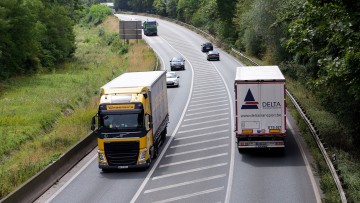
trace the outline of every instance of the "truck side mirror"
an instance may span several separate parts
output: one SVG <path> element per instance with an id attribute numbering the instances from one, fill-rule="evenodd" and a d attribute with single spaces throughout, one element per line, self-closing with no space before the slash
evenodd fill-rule
<path id="1" fill-rule="evenodd" d="M 95 129 L 95 117 L 96 116 L 92 117 L 91 128 L 92 131 L 96 130 Z"/>

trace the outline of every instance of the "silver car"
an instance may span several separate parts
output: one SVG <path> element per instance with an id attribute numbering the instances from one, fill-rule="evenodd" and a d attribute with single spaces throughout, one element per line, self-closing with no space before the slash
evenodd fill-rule
<path id="1" fill-rule="evenodd" d="M 182 57 L 178 56 L 180 57 L 173 57 L 170 61 L 170 67 L 171 71 L 178 70 L 185 70 L 185 61 Z"/>
<path id="2" fill-rule="evenodd" d="M 179 87 L 179 77 L 181 76 L 177 76 L 176 72 L 168 72 L 166 73 L 167 87 Z"/>

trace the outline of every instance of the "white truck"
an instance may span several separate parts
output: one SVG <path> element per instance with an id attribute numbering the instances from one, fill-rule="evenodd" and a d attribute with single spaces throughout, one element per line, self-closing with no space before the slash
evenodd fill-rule
<path id="1" fill-rule="evenodd" d="M 278 66 L 249 66 L 245 67 L 237 67 L 234 87 L 235 89 L 236 122 L 235 131 L 238 149 L 240 153 L 245 148 L 285 148 L 286 126 L 286 120 L 285 79 Z"/>
<path id="2" fill-rule="evenodd" d="M 109 82 L 100 88 L 100 101 L 97 115 L 93 117 L 91 129 L 95 130 L 96 117 L 98 121 L 98 128 L 97 132 L 98 142 L 98 157 L 99 167 L 104 171 L 111 169 L 119 169 L 141 167 L 149 167 L 152 161 L 157 156 L 159 148 L 166 139 L 167 127 L 169 119 L 167 94 L 166 71 L 149 71 L 147 72 L 129 72 L 123 74 Z"/>

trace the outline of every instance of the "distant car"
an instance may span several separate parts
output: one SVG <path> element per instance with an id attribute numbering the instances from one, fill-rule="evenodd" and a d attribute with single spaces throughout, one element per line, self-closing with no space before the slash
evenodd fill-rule
<path id="1" fill-rule="evenodd" d="M 215 51 L 209 51 L 207 54 L 207 59 L 208 61 L 212 60 L 216 60 L 219 61 L 220 60 L 220 56 L 219 52 L 218 52 L 214 50 Z"/>
<path id="2" fill-rule="evenodd" d="M 185 70 L 185 61 L 182 57 L 178 56 L 180 57 L 173 57 L 170 61 L 170 65 L 171 71 L 178 70 Z"/>
<path id="3" fill-rule="evenodd" d="M 176 72 L 168 72 L 166 73 L 167 87 L 179 87 L 179 77 L 181 76 L 177 76 Z"/>
<path id="4" fill-rule="evenodd" d="M 213 46 L 212 43 L 208 42 L 206 42 L 200 46 L 202 46 L 202 50 L 201 48 L 202 52 L 206 52 L 211 51 L 213 50 Z"/>

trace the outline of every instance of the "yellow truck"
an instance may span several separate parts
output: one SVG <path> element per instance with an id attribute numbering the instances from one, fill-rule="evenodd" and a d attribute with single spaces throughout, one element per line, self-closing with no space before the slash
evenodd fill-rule
<path id="1" fill-rule="evenodd" d="M 149 71 L 147 72 L 129 72 L 123 74 L 109 82 L 100 88 L 100 99 L 98 112 L 92 119 L 91 128 L 94 132 L 97 122 L 98 158 L 99 167 L 104 171 L 111 169 L 121 169 L 143 167 L 149 167 L 151 163 L 157 156 L 160 146 L 165 142 L 167 131 L 167 125 L 169 120 L 166 79 L 166 71 Z"/>

